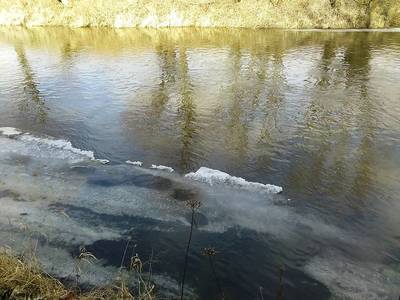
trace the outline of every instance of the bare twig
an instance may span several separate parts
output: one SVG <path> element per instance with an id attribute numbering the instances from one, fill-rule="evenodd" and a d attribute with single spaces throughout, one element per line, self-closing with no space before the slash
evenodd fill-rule
<path id="1" fill-rule="evenodd" d="M 181 283 L 181 294 L 180 299 L 183 300 L 184 288 L 185 281 L 189 254 L 190 246 L 192 238 L 194 224 L 195 222 L 195 215 L 196 209 L 200 208 L 201 204 L 202 203 L 198 200 L 194 199 L 191 199 L 187 201 L 187 205 L 191 210 L 191 223 L 189 237 L 186 248 L 184 265 Z"/>
<path id="2" fill-rule="evenodd" d="M 214 257 L 220 252 L 217 252 L 214 248 L 210 247 L 208 248 L 204 248 L 202 252 L 203 254 L 204 255 L 208 257 L 208 259 L 214 278 L 215 281 L 222 300 L 226 299 L 225 298 L 225 295 L 221 284 L 216 272 L 214 262 Z"/>
<path id="3" fill-rule="evenodd" d="M 279 285 L 277 293 L 277 300 L 283 300 L 284 298 L 283 280 L 284 267 L 280 267 L 279 274 Z"/>

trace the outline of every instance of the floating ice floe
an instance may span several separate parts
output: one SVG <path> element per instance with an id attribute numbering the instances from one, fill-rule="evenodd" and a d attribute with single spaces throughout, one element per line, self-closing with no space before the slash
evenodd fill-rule
<path id="1" fill-rule="evenodd" d="M 15 128 L 11 127 L 0 127 L 0 134 L 1 134 L 7 137 L 13 137 L 20 136 L 21 141 L 29 142 L 33 142 L 47 146 L 56 149 L 68 151 L 72 153 L 86 157 L 92 160 L 97 161 L 103 164 L 107 164 L 111 162 L 106 159 L 96 159 L 94 155 L 93 151 L 84 150 L 74 147 L 71 142 L 61 139 L 54 139 L 42 137 L 37 137 L 33 136 L 28 133 L 24 133 Z"/>
<path id="2" fill-rule="evenodd" d="M 174 169 L 170 167 L 161 165 L 156 165 L 152 164 L 150 168 L 152 169 L 156 169 L 164 171 L 171 172 L 171 173 L 174 172 Z"/>
<path id="3" fill-rule="evenodd" d="M 10 137 L 17 136 L 22 134 L 22 132 L 21 132 L 15 128 L 11 127 L 0 127 L 0 133 L 5 136 Z"/>
<path id="4" fill-rule="evenodd" d="M 47 145 L 47 146 L 62 150 L 66 150 L 73 153 L 84 156 L 92 160 L 96 160 L 93 152 L 91 151 L 79 149 L 72 146 L 71 142 L 65 140 L 59 139 L 53 139 L 37 137 L 30 135 L 25 134 L 21 136 L 21 140 L 24 141 L 31 142 L 35 142 L 41 144 Z"/>
<path id="5" fill-rule="evenodd" d="M 138 166 L 142 166 L 144 164 L 140 161 L 133 161 L 127 160 L 126 163 L 127 164 Z"/>
<path id="6" fill-rule="evenodd" d="M 105 159 L 94 159 L 97 161 L 101 163 L 102 164 L 108 164 L 111 162 L 109 160 Z"/>
<path id="7" fill-rule="evenodd" d="M 212 169 L 205 167 L 201 167 L 198 171 L 186 174 L 185 177 L 194 180 L 206 183 L 210 185 L 219 184 L 226 184 L 232 186 L 236 186 L 240 188 L 247 189 L 251 190 L 264 191 L 272 193 L 279 193 L 283 191 L 282 187 L 274 185 L 268 184 L 264 184 L 256 182 L 250 182 L 240 177 L 231 176 L 227 173 L 217 170 Z"/>
<path id="8" fill-rule="evenodd" d="M 0 212 L 0 247 L 7 245 L 20 252 L 24 251 L 26 242 L 35 233 L 34 237 L 45 241 L 37 247 L 38 259 L 53 276 L 69 279 L 73 271 L 74 259 L 66 249 L 76 249 L 81 245 L 90 245 L 99 241 L 118 242 L 130 235 L 132 224 L 144 232 L 156 230 L 160 232 L 155 238 L 171 239 L 169 232 L 176 230 L 181 231 L 181 226 L 191 226 L 186 217 L 187 211 L 181 200 L 193 196 L 203 200 L 199 213 L 199 230 L 212 233 L 211 238 L 232 228 L 242 228 L 276 237 L 284 247 L 292 247 L 295 243 L 301 249 L 310 243 L 332 240 L 344 247 L 358 245 L 359 249 L 370 249 L 372 243 L 363 236 L 347 232 L 309 213 L 295 209 L 290 205 L 276 205 L 274 200 L 282 197 L 260 192 L 280 193 L 281 187 L 254 182 L 249 182 L 242 178 L 232 176 L 224 172 L 203 167 L 196 172 L 187 174 L 186 178 L 214 185 L 221 184 L 216 189 L 183 180 L 179 175 L 159 174 L 145 169 L 114 165 L 103 167 L 97 164 L 89 166 L 95 172 L 60 172 L 59 162 L 52 163 L 52 159 L 69 157 L 71 152 L 80 159 L 94 158 L 94 154 L 73 147 L 69 142 L 50 139 L 43 139 L 29 135 L 19 135 L 12 139 L 0 135 L 0 195 L 3 206 Z M 321 253 L 309 260 L 302 270 L 328 287 L 337 299 L 390 299 L 399 294 L 400 275 L 396 269 L 372 262 L 352 261 L 334 253 Z M 83 265 L 81 283 L 86 284 L 111 284 L 120 268 L 100 263 Z M 172 281 L 162 285 L 161 280 L 155 284 L 163 290 L 170 290 L 170 286 L 178 286 Z M 62 164 L 71 167 L 76 167 L 74 160 L 63 159 Z M 90 183 L 91 178 L 97 179 L 99 184 Z M 18 163 L 11 163 L 13 157 L 19 159 Z M 173 291 L 169 298 L 174 298 L 177 293 Z M 165 166 L 151 166 L 157 170 Z M 153 238 L 149 238 L 148 243 L 154 242 Z M 106 189 L 104 183 L 111 182 Z"/>

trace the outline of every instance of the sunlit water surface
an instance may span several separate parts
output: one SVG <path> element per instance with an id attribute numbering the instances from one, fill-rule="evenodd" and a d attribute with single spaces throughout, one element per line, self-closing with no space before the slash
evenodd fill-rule
<path id="1" fill-rule="evenodd" d="M 205 247 L 215 247 L 219 252 L 215 259 L 215 269 L 226 299 L 274 299 L 281 288 L 286 299 L 398 299 L 400 291 L 400 32 L 310 32 L 247 30 L 89 30 L 0 28 L 0 126 L 15 127 L 36 137 L 68 140 L 76 148 L 93 151 L 97 158 L 108 159 L 112 163 L 103 166 L 62 149 L 52 149 L 36 141 L 0 137 L 0 200 L 3 204 L 0 219 L 1 244 L 26 249 L 26 225 L 39 236 L 39 252 L 48 269 L 61 278 L 73 278 L 73 268 L 59 264 L 66 261 L 71 265 L 80 245 L 84 245 L 100 259 L 86 279 L 88 284 L 111 282 L 116 275 L 129 239 L 128 252 L 137 253 L 146 261 L 153 254 L 152 271 L 160 293 L 170 297 L 177 292 L 189 229 L 190 211 L 185 205 L 187 198 L 198 197 L 202 202 L 197 218 L 189 261 L 187 283 L 191 298 L 220 299 L 219 290 L 208 261 L 200 252 Z M 250 181 L 283 186 L 283 194 L 273 195 L 245 191 L 225 186 L 212 187 L 188 181 L 180 176 L 204 166 L 223 171 Z M 172 175 L 146 169 L 152 164 L 170 166 L 176 170 Z M 126 160 L 143 161 L 143 169 L 125 164 Z"/>

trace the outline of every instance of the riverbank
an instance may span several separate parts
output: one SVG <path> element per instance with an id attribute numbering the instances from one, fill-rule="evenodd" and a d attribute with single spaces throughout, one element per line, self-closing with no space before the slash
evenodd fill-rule
<path id="1" fill-rule="evenodd" d="M 30 27 L 37 26 L 99 27 L 125 28 L 134 27 L 223 27 L 246 28 L 372 28 L 380 28 L 395 27 L 400 25 L 400 3 L 394 0 L 380 1 L 372 1 L 369 6 L 359 1 L 349 0 L 336 1 L 328 0 L 315 1 L 311 0 L 257 0 L 167 0 L 163 1 L 151 0 L 117 0 L 113 1 L 103 0 L 94 1 L 86 0 L 71 0 L 65 5 L 57 0 L 38 0 L 33 2 L 24 0 L 1 0 L 0 5 L 0 25 L 18 25 Z"/>
<path id="2" fill-rule="evenodd" d="M 89 292 L 82 293 L 78 288 L 72 289 L 68 287 L 42 270 L 40 265 L 34 256 L 29 258 L 16 256 L 10 250 L 0 249 L 0 299 L 53 299 L 70 300 L 79 299 L 84 300 L 129 299 L 152 300 L 156 298 L 150 293 L 143 292 L 135 297 L 130 292 L 124 283 L 118 284 L 114 286 L 102 288 L 98 288 Z"/>

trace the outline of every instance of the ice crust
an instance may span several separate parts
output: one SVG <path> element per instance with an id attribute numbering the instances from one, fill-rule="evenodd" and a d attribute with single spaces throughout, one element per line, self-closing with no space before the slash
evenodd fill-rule
<path id="1" fill-rule="evenodd" d="M 161 165 L 158 165 L 152 164 L 150 168 L 153 169 L 161 170 L 162 171 L 166 171 L 171 173 L 174 172 L 174 169 L 170 167 Z"/>
<path id="2" fill-rule="evenodd" d="M 126 164 L 137 166 L 141 166 L 144 164 L 140 161 L 134 161 L 128 160 L 127 159 Z"/>
<path id="3" fill-rule="evenodd" d="M 4 135 L 5 136 L 11 137 L 16 136 L 22 134 L 22 132 L 21 132 L 15 128 L 11 127 L 0 127 L 0 134 Z"/>
<path id="4" fill-rule="evenodd" d="M 73 257 L 67 252 L 59 251 L 56 245 L 61 243 L 75 249 L 82 245 L 87 245 L 100 240 L 122 240 L 130 229 L 116 224 L 125 218 L 141 218 L 153 221 L 148 230 L 172 231 L 191 224 L 185 219 L 188 209 L 180 197 L 194 196 L 201 200 L 200 212 L 208 221 L 198 225 L 198 230 L 218 234 L 234 228 L 241 228 L 270 236 L 288 245 L 293 245 L 306 238 L 307 242 L 321 243 L 329 239 L 337 243 L 353 244 L 363 249 L 370 247 L 371 243 L 364 241 L 363 237 L 355 236 L 321 220 L 317 216 L 296 211 L 282 195 L 275 195 L 283 190 L 277 186 L 247 181 L 220 171 L 204 167 L 195 172 L 182 176 L 175 173 L 159 172 L 160 169 L 133 168 L 127 165 L 103 165 L 94 163 L 94 153 L 76 148 L 68 141 L 41 138 L 8 129 L 1 130 L 0 141 L 0 197 L 2 205 L 0 212 L 0 246 L 10 246 L 14 249 L 23 251 L 23 243 L 29 235 L 47 242 L 38 249 L 38 256 L 47 269 L 60 277 L 68 277 L 72 271 L 68 269 L 73 263 Z M 319 253 L 305 265 L 304 271 L 327 285 L 334 295 L 341 299 L 351 299 L 358 294 L 364 299 L 383 299 L 378 296 L 397 295 L 400 278 L 391 273 L 391 278 L 396 278 L 395 285 L 382 276 L 385 265 L 349 261 L 338 253 L 330 255 Z M 87 267 L 87 278 L 81 280 L 95 283 L 107 283 L 112 281 L 118 269 L 98 263 Z M 71 216 L 69 210 L 63 211 L 63 207 L 72 207 L 81 212 Z M 92 176 L 100 180 L 94 181 L 103 184 L 89 184 Z M 133 161 L 131 165 L 140 165 Z"/>
<path id="5" fill-rule="evenodd" d="M 202 167 L 195 172 L 186 174 L 185 177 L 194 180 L 206 183 L 210 185 L 223 184 L 244 189 L 258 191 L 263 191 L 277 194 L 283 192 L 283 188 L 275 185 L 258 183 L 259 182 L 250 182 L 240 177 L 231 176 L 227 173 L 218 170 L 212 169 L 206 167 Z"/>

